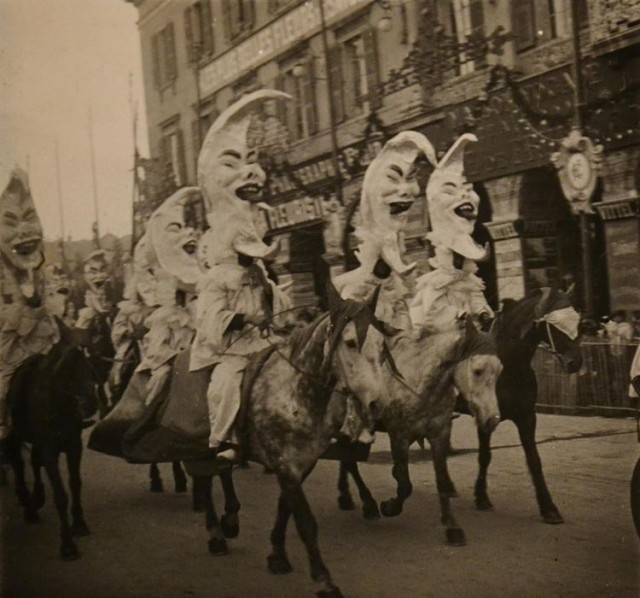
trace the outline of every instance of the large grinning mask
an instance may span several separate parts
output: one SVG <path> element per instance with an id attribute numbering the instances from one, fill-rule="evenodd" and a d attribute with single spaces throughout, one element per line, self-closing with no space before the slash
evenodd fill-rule
<path id="1" fill-rule="evenodd" d="M 420 191 L 417 176 L 416 159 L 421 152 L 432 164 L 436 163 L 434 148 L 424 135 L 414 131 L 404 131 L 389 140 L 378 155 L 368 167 L 364 177 L 360 208 L 361 224 L 356 233 L 363 243 L 359 250 L 358 258 L 362 265 L 368 264 L 373 258 L 382 257 L 388 265 L 401 274 L 413 268 L 403 263 L 398 240 L 400 232 L 407 222 L 408 212 L 418 197 Z"/>
<path id="2" fill-rule="evenodd" d="M 12 174 L 9 183 L 0 197 L 0 251 L 11 265 L 19 270 L 31 272 L 39 268 L 44 263 L 43 242 L 43 233 L 41 224 L 32 198 L 26 173 L 19 169 L 15 169 Z"/>
<path id="3" fill-rule="evenodd" d="M 108 280 L 108 267 L 105 250 L 97 250 L 88 255 L 84 262 L 83 269 L 84 280 L 91 291 L 98 294 L 105 286 Z"/>
<path id="4" fill-rule="evenodd" d="M 464 149 L 468 143 L 478 141 L 475 135 L 467 133 L 459 137 L 438 164 L 427 184 L 426 193 L 432 232 L 426 235 L 435 246 L 443 246 L 471 260 L 483 259 L 486 255 L 486 250 L 475 242 L 471 236 L 473 232 L 478 214 L 479 198 L 464 176 Z"/>
<path id="5" fill-rule="evenodd" d="M 200 273 L 196 257 L 197 245 L 197 237 L 196 230 L 187 223 L 185 211 L 190 203 L 200 197 L 199 189 L 192 187 L 186 187 L 179 190 L 154 211 L 147 226 L 145 244 L 147 254 L 152 262 L 156 260 L 160 267 L 186 285 L 194 285 L 198 280 Z"/>
<path id="6" fill-rule="evenodd" d="M 266 176 L 258 162 L 258 149 L 250 147 L 247 138 L 252 113 L 269 100 L 291 100 L 291 95 L 273 90 L 260 90 L 245 96 L 225 110 L 216 120 L 208 131 L 198 159 L 198 181 L 206 202 L 207 219 L 212 231 L 208 236 L 210 241 L 207 246 L 208 262 L 226 260 L 228 252 L 239 252 L 237 245 L 242 245 L 242 252 L 251 257 L 262 258 L 271 256 L 278 248 L 262 243 L 254 224 L 254 218 L 259 208 L 270 209 L 261 201 Z M 232 242 L 240 234 L 243 239 L 242 244 Z"/>

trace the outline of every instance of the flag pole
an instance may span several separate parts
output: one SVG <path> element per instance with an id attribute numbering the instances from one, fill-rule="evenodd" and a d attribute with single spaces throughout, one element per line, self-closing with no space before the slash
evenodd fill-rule
<path id="1" fill-rule="evenodd" d="M 57 186 L 57 192 L 60 226 L 60 240 L 59 247 L 63 270 L 68 275 L 69 271 L 64 248 L 65 229 L 64 226 L 64 210 L 62 192 L 59 157 L 59 148 L 57 135 L 54 137 L 55 153 L 56 176 Z"/>
<path id="2" fill-rule="evenodd" d="M 89 106 L 88 113 L 90 152 L 92 177 L 92 181 L 94 204 L 94 208 L 95 220 L 93 228 L 94 240 L 97 249 L 100 249 L 100 239 L 99 216 L 99 206 L 97 190 L 96 173 L 94 150 L 92 116 L 91 106 Z"/>

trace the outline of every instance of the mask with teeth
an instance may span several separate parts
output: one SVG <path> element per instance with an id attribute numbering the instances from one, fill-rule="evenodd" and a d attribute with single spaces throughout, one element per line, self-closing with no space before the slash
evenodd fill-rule
<path id="1" fill-rule="evenodd" d="M 226 253 L 238 250 L 232 246 L 232 242 L 239 233 L 245 240 L 243 246 L 248 256 L 261 258 L 270 256 L 274 251 L 274 246 L 268 246 L 262 242 L 254 224 L 255 212 L 261 208 L 269 209 L 262 201 L 262 193 L 266 176 L 258 162 L 258 151 L 247 142 L 252 113 L 262 107 L 265 102 L 273 100 L 279 101 L 292 99 L 288 94 L 273 90 L 259 90 L 243 97 L 224 111 L 216 120 L 208 131 L 198 158 L 198 181 L 205 199 L 208 222 L 213 232 L 207 237 L 215 241 L 207 245 L 208 261 L 215 263 L 227 259 Z M 214 259 L 214 253 L 221 256 Z"/>
<path id="2" fill-rule="evenodd" d="M 474 229 L 478 213 L 479 198 L 465 178 L 463 160 L 465 145 L 478 139 L 473 135 L 467 133 L 458 138 L 438 164 L 427 183 L 426 194 L 432 231 L 426 237 L 436 246 L 444 246 L 468 259 L 479 260 L 486 256 L 486 250 L 478 245 L 471 236 Z"/>
<path id="3" fill-rule="evenodd" d="M 70 291 L 70 281 L 60 264 L 53 264 L 46 267 L 44 272 L 45 280 L 45 304 L 49 313 L 61 318 L 64 316 L 67 308 Z"/>
<path id="4" fill-rule="evenodd" d="M 101 250 L 95 250 L 85 259 L 83 269 L 84 279 L 92 293 L 100 294 L 104 291 L 108 278 L 108 268 L 105 251 Z"/>
<path id="5" fill-rule="evenodd" d="M 407 222 L 409 210 L 419 195 L 419 189 L 415 161 L 422 152 L 431 163 L 435 165 L 435 153 L 431 144 L 425 136 L 415 131 L 403 131 L 387 142 L 381 151 L 368 167 L 364 177 L 360 208 L 361 222 L 357 235 L 364 241 L 359 257 L 367 262 L 371 261 L 371 252 L 375 249 L 388 265 L 401 274 L 413 268 L 415 264 L 408 266 L 402 261 L 398 238 L 400 232 Z"/>
<path id="6" fill-rule="evenodd" d="M 9 264 L 18 270 L 30 272 L 39 268 L 44 261 L 43 244 L 42 240 L 43 234 L 42 227 L 32 198 L 26 173 L 17 168 L 12 174 L 9 183 L 0 197 L 0 252 Z"/>
<path id="7" fill-rule="evenodd" d="M 147 248 L 161 267 L 186 285 L 192 285 L 196 283 L 200 274 L 196 254 L 198 237 L 195 229 L 186 222 L 185 212 L 190 202 L 197 201 L 200 197 L 200 189 L 193 187 L 185 187 L 178 191 L 164 202 L 152 215 L 149 221 L 145 235 Z"/>

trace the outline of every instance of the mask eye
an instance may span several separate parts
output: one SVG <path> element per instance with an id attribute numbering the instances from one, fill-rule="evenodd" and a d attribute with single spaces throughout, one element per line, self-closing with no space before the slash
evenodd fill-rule
<path id="1" fill-rule="evenodd" d="M 171 223 L 166 227 L 166 231 L 169 232 L 180 232 L 183 226 L 179 223 Z"/>
<path id="2" fill-rule="evenodd" d="M 345 344 L 349 349 L 353 349 L 357 348 L 357 343 L 355 339 L 347 339 L 346 341 L 345 339 Z"/>

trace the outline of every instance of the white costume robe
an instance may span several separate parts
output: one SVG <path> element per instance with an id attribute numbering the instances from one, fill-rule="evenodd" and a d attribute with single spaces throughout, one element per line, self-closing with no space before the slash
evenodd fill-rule
<path id="1" fill-rule="evenodd" d="M 248 268 L 235 264 L 219 264 L 210 269 L 201 282 L 198 293 L 196 323 L 196 334 L 192 349 L 190 367 L 192 372 L 215 364 L 207 394 L 211 433 L 209 444 L 214 449 L 228 439 L 240 405 L 240 389 L 243 373 L 248 363 L 248 356 L 265 348 L 279 340 L 278 336 L 271 334 L 267 339 L 262 336 L 257 326 L 245 323 L 238 329 L 229 328 L 233 320 L 238 321 L 240 315 L 267 318 L 269 309 L 266 305 L 266 295 L 263 285 L 265 280 L 269 285 L 273 296 L 272 310 L 276 324 L 287 317 L 277 315 L 290 308 L 289 300 L 272 281 L 266 280 L 266 274 L 262 268 L 262 283 L 254 269 L 263 267 L 257 264 Z"/>

